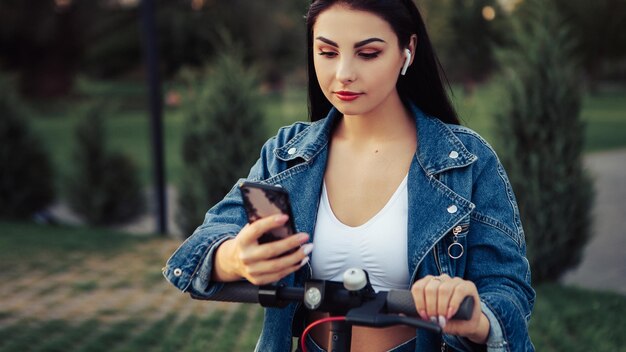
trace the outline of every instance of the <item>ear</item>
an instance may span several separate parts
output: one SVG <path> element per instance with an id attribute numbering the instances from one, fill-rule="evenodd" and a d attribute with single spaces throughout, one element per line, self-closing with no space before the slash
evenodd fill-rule
<path id="1" fill-rule="evenodd" d="M 411 60 L 409 64 L 410 65 L 412 64 L 414 59 L 416 55 L 415 56 L 417 46 L 418 38 L 416 34 L 412 34 L 410 38 L 408 48 L 412 54 L 412 56 Z"/>
<path id="2" fill-rule="evenodd" d="M 409 66 L 413 63 L 415 55 L 415 51 L 417 42 L 417 35 L 413 34 L 410 38 L 409 42 L 408 47 L 404 49 L 405 57 L 404 63 L 400 73 L 401 75 L 405 75 L 407 71 Z"/>

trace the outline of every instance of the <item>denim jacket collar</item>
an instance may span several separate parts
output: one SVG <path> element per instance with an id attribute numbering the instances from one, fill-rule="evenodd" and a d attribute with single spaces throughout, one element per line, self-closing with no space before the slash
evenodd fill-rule
<path id="1" fill-rule="evenodd" d="M 411 103 L 409 107 L 415 118 L 417 130 L 417 138 L 419 145 L 417 153 L 418 160 L 428 177 L 453 168 L 468 166 L 478 158 L 468 151 L 463 144 L 445 124 L 437 119 L 426 116 L 421 110 Z M 312 123 L 309 128 L 302 132 L 274 151 L 277 158 L 284 161 L 288 161 L 300 158 L 307 162 L 324 148 L 329 140 L 332 127 L 341 115 L 334 107 L 329 113 L 326 118 Z"/>
<path id="2" fill-rule="evenodd" d="M 408 228 L 410 233 L 419 235 L 409 236 L 407 247 L 409 258 L 409 271 L 412 275 L 411 281 L 415 280 L 420 263 L 441 238 L 470 214 L 475 207 L 470 201 L 453 191 L 438 180 L 438 174 L 450 169 L 468 166 L 477 160 L 476 156 L 469 151 L 447 125 L 435 118 L 426 116 L 421 110 L 414 106 L 409 106 L 416 120 L 418 147 L 409 171 L 408 187 L 409 199 L 409 210 Z M 282 175 L 277 179 L 267 181 L 277 181 L 289 191 L 298 194 L 305 186 L 311 194 L 320 194 L 327 157 L 327 147 L 332 127 L 341 114 L 333 108 L 325 119 L 314 122 L 284 144 L 274 149 L 274 155 L 284 161 L 291 161 L 301 157 L 308 172 L 304 174 L 296 170 L 290 172 L 288 177 Z M 297 230 L 313 234 L 316 218 L 309 215 L 318 207 L 319 197 L 297 197 L 291 202 L 295 217 Z M 422 201 L 428 199 L 428 204 Z"/>

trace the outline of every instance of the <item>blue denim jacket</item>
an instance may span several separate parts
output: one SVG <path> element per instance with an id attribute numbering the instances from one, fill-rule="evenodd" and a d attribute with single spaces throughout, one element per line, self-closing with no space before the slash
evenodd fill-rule
<path id="1" fill-rule="evenodd" d="M 478 287 L 482 310 L 489 319 L 491 326 L 486 349 L 490 351 L 534 351 L 527 327 L 536 294 L 530 285 L 530 267 L 525 255 L 525 239 L 515 198 L 505 172 L 491 147 L 476 133 L 466 127 L 445 124 L 439 120 L 425 115 L 416 107 L 410 106 L 416 120 L 418 147 L 410 167 L 408 181 L 409 210 L 408 221 L 408 265 L 411 276 L 409 284 L 426 275 L 446 274 L 470 280 Z M 299 122 L 279 130 L 278 134 L 266 142 L 247 179 L 281 186 L 289 192 L 297 231 L 309 233 L 313 238 L 332 125 L 342 115 L 333 109 L 325 119 L 311 123 Z M 163 270 L 166 279 L 181 290 L 196 298 L 208 298 L 222 287 L 221 283 L 211 281 L 212 260 L 217 247 L 224 241 L 235 236 L 247 222 L 237 184 L 244 180 L 239 180 L 223 200 L 209 210 L 202 225 L 174 253 Z M 291 351 L 293 321 L 297 308 L 295 303 L 282 309 L 266 308 L 263 329 L 257 345 L 257 351 Z M 484 350 L 486 346 L 475 346 L 467 339 L 450 335 L 439 335 L 417 329 L 416 351 L 440 351 L 444 344 L 452 350 Z M 301 286 L 311 275 L 311 268 L 308 264 L 296 272 L 282 279 L 281 284 Z M 464 254 L 455 259 L 447 251 L 455 240 L 464 247 Z M 464 230 L 455 236 L 451 230 L 459 226 Z"/>

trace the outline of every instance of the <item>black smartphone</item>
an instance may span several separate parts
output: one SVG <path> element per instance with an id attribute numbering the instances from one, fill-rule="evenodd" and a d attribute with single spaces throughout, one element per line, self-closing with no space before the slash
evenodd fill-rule
<path id="1" fill-rule="evenodd" d="M 273 215 L 281 214 L 287 214 L 289 218 L 285 225 L 271 230 L 261 236 L 258 240 L 260 244 L 278 240 L 294 234 L 295 230 L 288 192 L 280 187 L 255 182 L 243 181 L 239 186 L 242 195 L 244 207 L 248 217 L 248 222 L 251 223 L 261 218 Z"/>

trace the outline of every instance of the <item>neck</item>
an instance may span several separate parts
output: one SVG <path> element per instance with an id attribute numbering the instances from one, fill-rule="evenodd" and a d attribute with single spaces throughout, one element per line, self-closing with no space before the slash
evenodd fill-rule
<path id="1" fill-rule="evenodd" d="M 396 93 L 375 109 L 364 114 L 356 115 L 344 115 L 337 128 L 336 137 L 355 143 L 382 143 L 401 140 L 405 138 L 416 138 L 414 117 L 404 106 L 397 93 Z"/>

